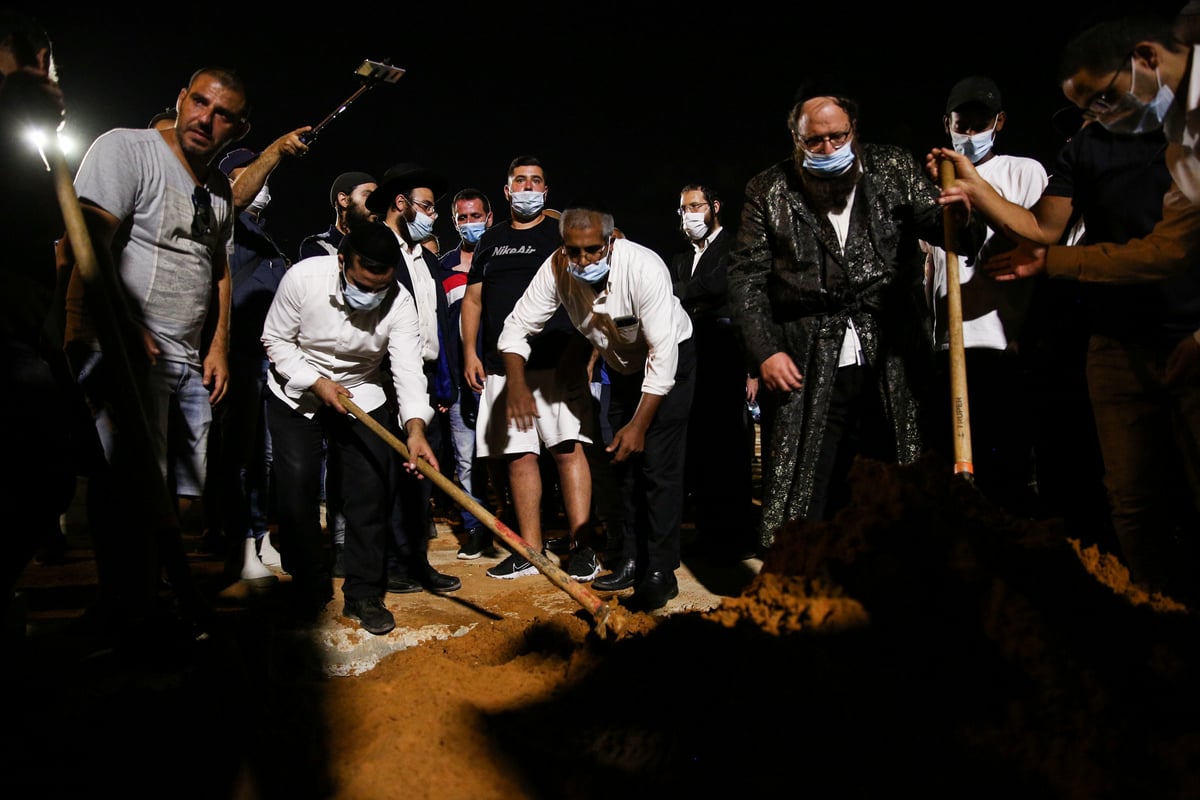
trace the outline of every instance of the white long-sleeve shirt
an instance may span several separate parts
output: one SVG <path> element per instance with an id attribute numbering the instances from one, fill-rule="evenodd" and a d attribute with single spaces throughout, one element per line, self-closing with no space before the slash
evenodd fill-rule
<path id="1" fill-rule="evenodd" d="M 599 351 L 608 367 L 624 375 L 645 371 L 642 389 L 645 394 L 666 395 L 674 384 L 679 344 L 692 336 L 692 322 L 674 294 L 669 269 L 654 251 L 625 239 L 614 239 L 608 257 L 610 269 L 606 288 L 599 293 L 569 275 L 561 249 L 545 260 L 510 314 L 498 339 L 498 350 L 528 358 L 530 350 L 528 337 L 539 332 L 561 303 L 574 325 Z M 636 321 L 618 326 L 616 320 L 632 317 Z"/>
<path id="2" fill-rule="evenodd" d="M 386 399 L 382 379 L 382 365 L 388 355 L 402 424 L 418 416 L 428 424 L 435 413 L 429 403 L 421 354 L 421 339 L 416 308 L 412 296 L 398 281 L 392 289 L 392 297 L 370 311 L 352 311 L 344 299 L 337 255 L 307 258 L 293 265 L 283 276 L 265 320 L 262 341 L 271 362 L 269 388 L 276 396 L 309 418 L 324 404 L 310 389 L 321 376 L 339 383 L 351 392 L 353 402 L 366 412 L 382 406 Z"/>

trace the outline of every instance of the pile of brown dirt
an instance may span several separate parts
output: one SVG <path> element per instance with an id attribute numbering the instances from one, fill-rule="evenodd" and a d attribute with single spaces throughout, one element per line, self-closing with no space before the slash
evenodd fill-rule
<path id="1" fill-rule="evenodd" d="M 227 614 L 212 640 L 175 668 L 130 668 L 109 657 L 70 662 L 43 651 L 13 686 L 23 704 L 9 720 L 0 788 L 51 795 L 112 789 L 128 796 L 156 791 L 176 797 L 296 798 L 545 798 L 583 800 L 620 797 L 805 796 L 872 797 L 909 792 L 924 797 L 1019 798 L 1194 798 L 1200 795 L 1200 699 L 1197 687 L 1200 634 L 1195 613 L 1180 603 L 1140 590 L 1115 558 L 1067 538 L 1058 522 L 1017 521 L 998 512 L 965 480 L 925 463 L 901 468 L 863 461 L 855 466 L 853 503 L 831 523 L 785 525 L 749 587 L 712 610 L 630 615 L 621 635 L 600 636 L 589 613 L 516 585 L 488 597 L 488 613 L 465 634 L 418 644 L 383 657 L 372 670 L 353 677 L 328 677 L 312 633 L 280 625 L 269 606 Z"/>
<path id="2" fill-rule="evenodd" d="M 786 525 L 749 589 L 711 612 L 637 617 L 618 640 L 597 638 L 583 615 L 542 618 L 533 609 L 463 637 L 395 655 L 359 680 L 332 683 L 324 709 L 335 738 L 331 761 L 338 797 L 516 797 L 594 798 L 785 793 L 828 791 L 852 797 L 911 790 L 924 796 L 1049 798 L 1194 797 L 1200 792 L 1200 701 L 1196 682 L 1200 637 L 1195 615 L 1176 601 L 1139 590 L 1117 559 L 1063 537 L 1059 523 L 1018 521 L 997 512 L 966 480 L 920 464 L 903 469 L 864 461 L 855 466 L 855 502 L 832 523 Z"/>

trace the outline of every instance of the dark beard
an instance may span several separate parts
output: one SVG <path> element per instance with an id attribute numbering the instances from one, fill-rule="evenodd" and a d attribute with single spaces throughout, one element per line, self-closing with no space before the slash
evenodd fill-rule
<path id="1" fill-rule="evenodd" d="M 369 222 L 374 215 L 355 206 L 351 206 L 347 210 L 344 221 L 347 228 L 352 229 L 358 224 Z"/>
<path id="2" fill-rule="evenodd" d="M 803 167 L 804 151 L 798 147 L 794 150 L 793 157 L 800 180 L 801 187 L 811 211 L 817 215 L 825 215 L 831 213 L 841 213 L 845 208 L 848 200 L 861 174 L 860 164 L 857 156 L 851 168 L 842 174 L 828 177 L 815 176 Z"/>

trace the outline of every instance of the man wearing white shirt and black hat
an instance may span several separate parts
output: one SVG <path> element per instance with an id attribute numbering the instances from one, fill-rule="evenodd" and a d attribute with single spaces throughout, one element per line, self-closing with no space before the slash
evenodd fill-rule
<path id="1" fill-rule="evenodd" d="M 386 588 L 385 549 L 391 537 L 394 496 L 400 461 L 388 443 L 349 415 L 339 399 L 346 396 L 378 422 L 392 430 L 395 425 L 384 384 L 384 358 L 388 358 L 391 382 L 411 459 L 423 458 L 437 469 L 437 461 L 424 433 L 432 414 L 418 344 L 420 334 L 413 296 L 395 280 L 402 258 L 395 234 L 379 222 L 355 226 L 342 241 L 337 255 L 304 259 L 285 273 L 267 316 L 262 339 L 271 363 L 267 415 L 275 452 L 278 517 L 284 568 L 293 577 L 299 611 L 306 616 L 318 611 L 332 596 L 329 564 L 322 550 L 318 502 L 322 440 L 328 440 L 341 459 L 347 530 L 345 549 L 344 615 L 360 621 L 366 631 L 380 636 L 394 628 L 394 619 L 381 600 Z"/>

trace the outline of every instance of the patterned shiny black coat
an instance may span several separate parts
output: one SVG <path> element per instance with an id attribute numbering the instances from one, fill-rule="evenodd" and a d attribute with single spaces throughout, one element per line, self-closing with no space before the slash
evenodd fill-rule
<path id="1" fill-rule="evenodd" d="M 729 289 L 732 315 L 754 369 L 777 351 L 789 353 L 804 377 L 804 389 L 786 394 L 761 391 L 761 402 L 771 422 L 764 434 L 762 544 L 769 547 L 780 524 L 806 515 L 812 497 L 813 475 L 847 320 L 853 320 L 867 360 L 875 369 L 880 395 L 892 426 L 895 455 L 900 464 L 914 461 L 924 449 L 922 395 L 929 389 L 932 351 L 931 319 L 923 295 L 923 255 L 918 240 L 944 244 L 944 211 L 935 201 L 939 191 L 910 153 L 898 147 L 867 144 L 858 149 L 864 171 L 855 194 L 844 252 L 826 215 L 816 216 L 807 206 L 792 159 L 778 163 L 748 181 L 737 243 L 731 254 Z M 959 236 L 958 251 L 975 252 L 984 230 L 975 219 Z"/>

